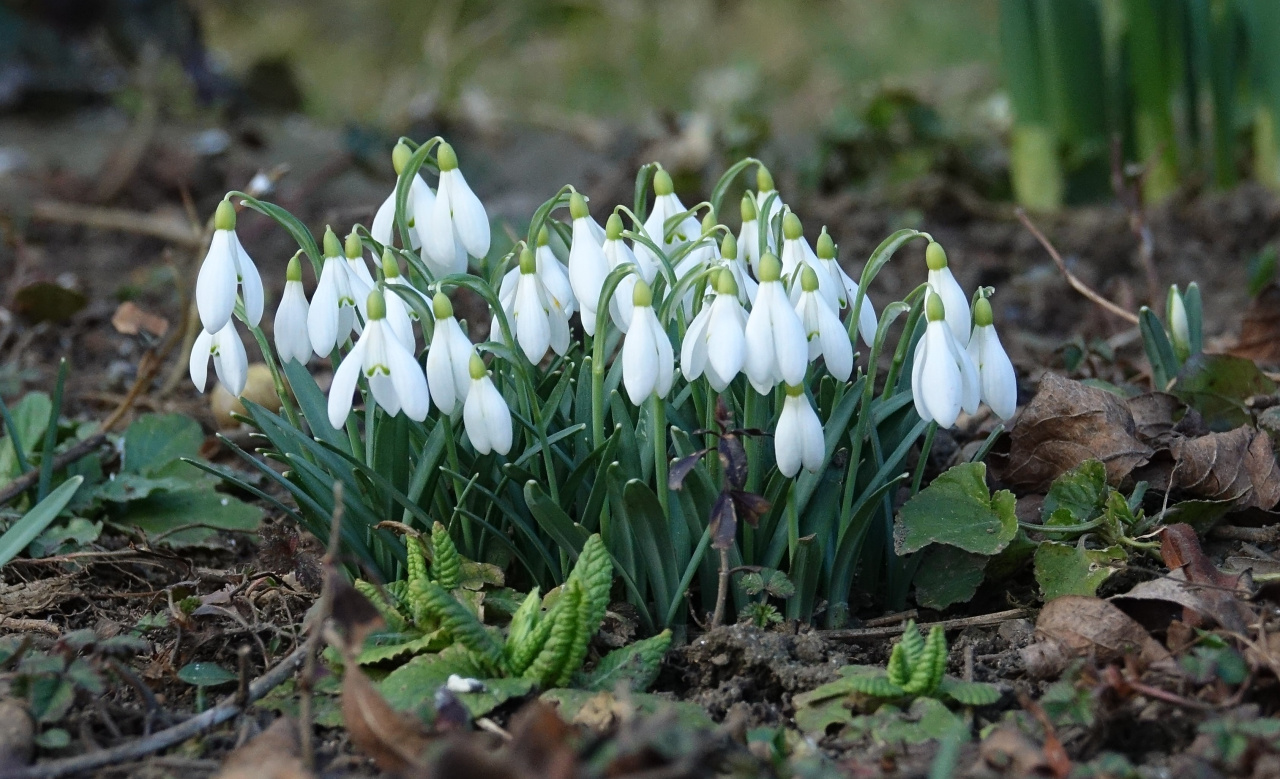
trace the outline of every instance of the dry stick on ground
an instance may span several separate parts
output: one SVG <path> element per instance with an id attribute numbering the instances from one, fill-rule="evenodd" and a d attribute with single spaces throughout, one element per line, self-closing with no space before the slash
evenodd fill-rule
<path id="1" fill-rule="evenodd" d="M 87 206 L 51 200 L 44 200 L 33 203 L 30 217 L 36 221 L 66 224 L 151 236 L 195 250 L 201 248 L 202 238 L 199 230 L 193 230 L 190 225 L 180 219 L 170 216 L 143 213 L 126 209 Z"/>
<path id="2" fill-rule="evenodd" d="M 115 747 L 78 756 L 39 764 L 15 770 L 0 771 L 0 779 L 54 779 L 140 758 L 160 750 L 174 746 L 233 718 L 244 710 L 234 695 L 218 705 L 175 726 L 146 737 Z M 255 702 L 288 679 L 303 659 L 307 647 L 299 647 L 273 668 L 253 682 L 249 688 L 247 703 Z"/>
<path id="3" fill-rule="evenodd" d="M 55 457 L 53 467 L 55 471 L 65 468 L 72 463 L 93 452 L 107 443 L 106 432 L 98 432 L 77 443 L 67 450 Z M 3 505 L 37 484 L 40 468 L 34 468 L 9 482 L 0 491 L 0 505 Z"/>
<path id="4" fill-rule="evenodd" d="M 1141 166 L 1134 175 L 1127 177 L 1123 160 L 1122 137 L 1118 134 L 1113 135 L 1111 147 L 1111 182 L 1114 194 L 1124 206 L 1128 214 L 1130 228 L 1139 242 L 1138 257 L 1145 274 L 1150 305 L 1157 306 L 1161 300 L 1159 276 L 1154 261 L 1154 239 L 1146 218 L 1142 200 L 1142 190 L 1148 173 L 1164 150 L 1163 145 L 1157 149 L 1149 161 Z"/>
<path id="5" fill-rule="evenodd" d="M 959 618 L 931 623 L 921 623 L 918 627 L 926 631 L 936 625 L 948 630 L 973 627 L 997 625 L 1004 622 L 1029 616 L 1034 612 L 1030 609 L 1014 609 L 981 616 Z M 830 640 L 861 641 L 892 637 L 903 633 L 905 625 L 870 628 L 821 630 L 817 632 L 821 637 Z"/>
<path id="6" fill-rule="evenodd" d="M 1087 285 L 1072 273 L 1067 267 L 1061 256 L 1054 246 L 1032 222 L 1023 209 L 1017 209 L 1015 213 L 1020 221 L 1045 249 L 1049 254 L 1071 287 L 1086 298 L 1100 307 L 1134 325 L 1139 325 L 1139 319 L 1137 315 L 1102 296 Z"/>
<path id="7" fill-rule="evenodd" d="M 343 512 L 343 484 L 336 481 L 333 486 L 334 509 L 331 518 L 329 542 L 321 566 L 325 576 L 320 597 L 312 617 L 310 628 L 304 647 L 304 666 L 298 684 L 300 698 L 298 727 L 302 757 L 305 767 L 312 769 L 315 765 L 313 741 L 312 712 L 312 702 L 315 679 L 316 660 L 324 633 L 324 626 L 332 612 L 333 592 L 333 577 L 337 575 L 334 568 L 339 550 L 341 525 Z"/>

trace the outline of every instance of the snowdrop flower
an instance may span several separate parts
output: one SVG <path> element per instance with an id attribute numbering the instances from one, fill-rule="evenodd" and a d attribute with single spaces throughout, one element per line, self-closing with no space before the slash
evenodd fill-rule
<path id="1" fill-rule="evenodd" d="M 232 395 L 238 397 L 243 391 L 247 380 L 248 364 L 246 352 L 232 320 L 228 319 L 223 328 L 213 334 L 203 329 L 193 343 L 189 363 L 190 376 L 198 391 L 203 393 L 206 387 L 208 362 L 211 356 L 219 383 Z"/>
<path id="2" fill-rule="evenodd" d="M 937 242 L 929 242 L 926 251 L 926 260 L 928 267 L 928 284 L 939 297 L 946 311 L 947 324 L 956 340 L 962 348 L 967 345 L 970 335 L 971 318 L 969 300 L 949 269 L 945 250 Z"/>
<path id="3" fill-rule="evenodd" d="M 385 299 L 381 291 L 376 289 L 369 294 L 366 306 L 369 316 L 361 336 L 335 372 L 328 397 L 328 414 L 331 425 L 336 429 L 342 429 L 351 408 L 353 394 L 362 373 L 367 380 L 372 400 L 392 416 L 403 410 L 406 416 L 415 421 L 422 421 L 429 411 L 430 397 L 427 382 L 422 370 L 412 353 L 392 334 L 387 331 Z"/>
<path id="4" fill-rule="evenodd" d="M 651 396 L 665 397 L 672 385 L 674 370 L 674 352 L 666 332 L 660 323 L 652 307 L 652 291 L 647 283 L 638 279 L 633 291 L 633 315 L 622 349 L 623 370 L 622 380 L 628 395 L 634 405 L 640 406 Z"/>
<path id="5" fill-rule="evenodd" d="M 595 335 L 597 312 L 603 284 L 609 269 L 609 262 L 603 251 L 604 233 L 591 217 L 585 198 L 577 192 L 573 192 L 570 198 L 570 210 L 572 218 L 572 237 L 568 265 L 568 275 L 574 297 L 581 309 L 582 326 L 587 335 Z"/>
<path id="6" fill-rule="evenodd" d="M 623 224 L 620 216 L 614 212 L 607 221 L 602 251 L 608 264 L 609 273 L 620 266 L 628 263 L 635 266 L 636 273 L 624 276 L 618 284 L 609 302 L 611 318 L 623 333 L 627 332 L 632 317 L 633 307 L 633 291 L 638 280 L 642 280 L 651 285 L 659 270 L 648 252 L 642 260 L 622 239 L 623 231 Z"/>
<path id="7" fill-rule="evenodd" d="M 724 263 L 725 269 L 731 273 L 737 286 L 737 296 L 740 303 L 746 304 L 754 301 L 758 290 L 758 283 L 749 275 L 747 263 L 739 257 L 738 242 L 731 234 L 726 234 L 720 245 L 719 254 Z"/>
<path id="8" fill-rule="evenodd" d="M 353 229 L 344 240 L 344 254 L 348 272 L 347 276 L 355 300 L 360 312 L 366 319 L 364 305 L 368 295 L 376 285 L 375 281 L 363 256 L 363 247 L 357 232 Z"/>
<path id="9" fill-rule="evenodd" d="M 776 190 L 773 178 L 769 170 L 761 164 L 757 169 L 756 211 L 763 212 L 768 208 L 766 221 L 771 223 L 776 216 L 784 210 L 784 204 L 780 195 Z M 774 250 L 771 243 L 770 251 Z"/>
<path id="10" fill-rule="evenodd" d="M 536 365 L 541 361 L 550 347 L 560 356 L 567 351 L 569 343 L 568 315 L 553 300 L 536 269 L 536 260 L 533 252 L 526 247 L 521 252 L 517 279 L 504 294 L 500 295 L 500 301 L 509 318 L 515 339 L 529 360 Z M 504 284 L 504 291 L 509 286 Z"/>
<path id="11" fill-rule="evenodd" d="M 767 253 L 760 259 L 759 289 L 745 328 L 747 352 L 744 367 L 750 382 L 760 394 L 768 394 L 778 382 L 797 385 L 803 381 L 807 364 L 808 349 L 802 324 L 790 302 L 780 280 L 781 265 L 775 256 Z"/>
<path id="12" fill-rule="evenodd" d="M 470 361 L 475 353 L 474 347 L 462 330 L 454 314 L 453 307 L 447 296 L 440 292 L 436 292 L 432 304 L 435 321 L 434 332 L 426 360 L 426 375 L 432 397 L 443 414 L 450 415 L 465 401 L 471 384 Z"/>
<path id="13" fill-rule="evenodd" d="M 482 260 L 488 254 L 491 240 L 489 221 L 483 205 L 471 190 L 459 168 L 456 154 L 449 144 L 442 141 L 437 150 L 437 161 L 440 172 L 440 178 L 435 200 L 429 211 L 421 204 L 416 204 L 415 217 L 426 258 L 432 262 L 428 266 L 440 275 L 465 272 L 467 268 L 467 254 Z"/>
<path id="14" fill-rule="evenodd" d="M 1185 360 L 1190 356 L 1192 349 L 1188 313 L 1183 295 L 1176 284 L 1170 287 L 1166 303 L 1166 318 L 1171 343 L 1179 359 Z M 1188 292 L 1192 291 L 1189 286 Z"/>
<path id="15" fill-rule="evenodd" d="M 804 266 L 801 275 L 801 292 L 795 305 L 795 310 L 802 323 L 808 343 L 808 360 L 812 362 L 823 355 L 828 370 L 832 376 L 841 381 L 847 381 L 852 373 L 854 358 L 852 343 L 847 332 L 837 316 L 819 292 L 819 279 L 813 268 Z"/>
<path id="16" fill-rule="evenodd" d="M 415 174 L 407 196 L 406 207 L 410 232 L 411 248 L 417 249 L 421 243 L 414 216 L 420 207 L 423 213 L 430 213 L 436 198 L 435 194 L 420 176 Z M 396 238 L 395 220 L 396 190 L 394 186 L 391 192 L 376 212 L 370 231 L 371 238 L 384 246 L 391 246 Z M 392 154 L 393 167 L 397 177 L 401 175 L 413 152 L 401 141 L 394 148 Z"/>
<path id="17" fill-rule="evenodd" d="M 329 356 L 335 348 L 346 340 L 356 324 L 355 318 L 356 302 L 350 281 L 348 266 L 343 256 L 343 249 L 332 229 L 327 227 L 324 239 L 324 257 L 320 277 L 308 312 L 307 323 L 312 348 L 319 357 Z"/>
<path id="18" fill-rule="evenodd" d="M 740 204 L 741 226 L 737 241 L 743 259 L 749 266 L 753 275 L 758 278 L 758 267 L 760 256 L 759 223 L 757 219 L 756 201 L 750 193 L 744 193 Z M 770 251 L 774 250 L 771 232 L 767 239 Z"/>
<path id="19" fill-rule="evenodd" d="M 731 271 L 723 269 L 716 274 L 715 295 L 711 303 L 704 306 L 688 327 L 682 344 L 681 355 L 681 369 L 688 381 L 693 381 L 705 373 L 710 386 L 717 392 L 723 391 L 742 369 L 746 356 L 746 342 L 745 337 L 746 315 L 738 298 L 737 284 Z"/>
<path id="20" fill-rule="evenodd" d="M 780 258 L 782 276 L 795 284 L 799 279 L 799 269 L 805 265 L 817 266 L 817 259 L 803 233 L 802 225 L 797 215 L 787 210 L 782 219 L 783 233 L 783 244 Z M 822 293 L 827 299 L 833 309 L 840 309 L 839 296 L 828 278 L 825 284 L 820 284 Z"/>
<path id="21" fill-rule="evenodd" d="M 309 306 L 302 283 L 302 272 L 299 252 L 292 257 L 287 266 L 286 281 L 282 297 L 274 322 L 274 338 L 277 352 L 282 363 L 286 364 L 292 359 L 305 366 L 312 354 L 312 347 L 307 326 Z"/>
<path id="22" fill-rule="evenodd" d="M 221 332 L 231 317 L 235 307 L 238 287 L 244 300 L 246 320 L 251 327 L 256 327 L 260 322 L 264 306 L 264 295 L 261 279 L 255 264 L 241 245 L 235 233 L 236 215 L 233 204 L 225 199 L 219 203 L 215 213 L 214 224 L 215 228 L 209 249 L 200 268 L 196 285 L 196 304 L 204 330 L 210 333 Z"/>
<path id="23" fill-rule="evenodd" d="M 411 352 L 415 352 L 416 340 L 412 324 L 414 317 L 408 305 L 400 295 L 390 288 L 396 286 L 412 287 L 401 275 L 398 262 L 391 249 L 387 248 L 383 251 L 382 261 L 383 277 L 386 288 L 385 301 L 387 326 L 400 343 Z M 362 313 L 367 321 L 368 312 L 362 309 Z"/>
<path id="24" fill-rule="evenodd" d="M 825 227 L 818 238 L 816 256 L 819 269 L 827 271 L 843 288 L 843 307 L 854 306 L 860 286 L 845 272 L 836 259 L 836 247 Z M 867 345 L 872 346 L 878 327 L 878 319 L 869 296 L 864 294 L 861 306 L 858 313 L 858 331 Z"/>
<path id="25" fill-rule="evenodd" d="M 980 390 L 977 370 L 967 352 L 957 343 L 947 323 L 945 307 L 941 297 L 929 292 L 926 303 L 927 324 L 925 334 L 917 344 L 912 367 L 912 391 L 916 409 L 922 419 L 935 422 L 944 429 L 953 426 L 962 409 L 971 414 L 976 412 L 980 398 Z"/>
<path id="26" fill-rule="evenodd" d="M 993 324 L 993 316 L 990 303 L 985 296 L 979 298 L 974 307 L 974 326 L 967 350 L 968 355 L 976 367 L 979 378 L 981 400 L 986 403 L 997 416 L 1004 420 L 1011 418 L 1017 408 L 1017 385 L 1016 374 L 1011 362 L 1002 346 Z"/>
<path id="27" fill-rule="evenodd" d="M 701 236 L 702 232 L 699 222 L 691 216 L 685 218 L 672 230 L 669 241 L 664 228 L 667 219 L 688 211 L 674 192 L 674 187 L 671 177 L 665 170 L 660 169 L 655 173 L 653 185 L 655 194 L 654 206 L 644 224 L 644 231 L 651 241 L 669 255 L 684 244 Z M 634 249 L 638 257 L 643 256 L 645 262 L 650 262 L 656 266 L 661 262 L 647 246 L 638 243 Z"/>
<path id="28" fill-rule="evenodd" d="M 802 386 L 786 385 L 786 395 L 774 435 L 775 459 L 779 470 L 787 479 L 796 476 L 802 466 L 811 473 L 821 469 L 825 456 L 825 444 L 823 427 Z"/>
<path id="29" fill-rule="evenodd" d="M 493 451 L 506 456 L 512 446 L 512 417 L 506 401 L 494 385 L 480 357 L 474 353 L 469 357 L 468 367 L 470 379 L 470 387 L 467 393 L 463 411 L 465 431 L 478 454 L 486 455 Z"/>
<path id="30" fill-rule="evenodd" d="M 534 254 L 535 262 L 535 272 L 546 291 L 550 301 L 568 319 L 578 307 L 566 268 L 555 255 L 549 244 L 549 232 L 545 226 L 539 231 L 537 248 Z M 511 268 L 504 276 L 500 285 L 499 294 L 500 301 L 513 296 L 520 277 L 519 263 L 515 267 Z"/>

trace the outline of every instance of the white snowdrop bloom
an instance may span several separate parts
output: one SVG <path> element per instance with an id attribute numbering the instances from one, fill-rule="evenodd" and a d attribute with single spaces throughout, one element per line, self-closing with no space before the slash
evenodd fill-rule
<path id="1" fill-rule="evenodd" d="M 970 337 L 971 319 L 969 299 L 954 277 L 949 267 L 945 250 L 937 242 L 930 242 L 926 250 L 926 260 L 928 267 L 928 284 L 941 299 L 946 311 L 947 324 L 960 347 L 966 346 Z"/>
<path id="2" fill-rule="evenodd" d="M 825 227 L 818 238 L 816 256 L 819 270 L 826 270 L 843 290 L 843 307 L 852 307 L 857 299 L 859 285 L 843 269 L 836 258 L 836 247 Z M 873 343 L 878 327 L 878 318 L 869 295 L 864 294 L 858 317 L 858 331 L 865 343 L 870 347 Z"/>
<path id="3" fill-rule="evenodd" d="M 660 169 L 655 173 L 653 185 L 655 194 L 655 200 L 652 210 L 645 221 L 643 228 L 648 238 L 669 256 L 677 249 L 689 241 L 698 239 L 702 233 L 700 223 L 693 216 L 689 216 L 680 221 L 670 234 L 669 239 L 665 230 L 665 222 L 670 218 L 688 211 L 674 192 L 674 186 L 670 176 L 666 171 Z M 642 261 L 659 266 L 661 262 L 648 247 L 641 243 L 637 243 L 634 250 L 638 258 L 643 257 Z"/>
<path id="4" fill-rule="evenodd" d="M 567 270 L 549 246 L 549 233 L 545 225 L 539 232 L 537 249 L 534 254 L 535 260 L 535 271 L 546 290 L 550 300 L 564 315 L 567 320 L 577 308 L 577 302 L 573 293 Z M 504 299 L 513 295 L 520 276 L 519 264 L 505 273 L 500 285 L 499 298 Z"/>
<path id="5" fill-rule="evenodd" d="M 745 304 L 754 302 L 758 289 L 758 284 L 749 272 L 747 262 L 739 256 L 739 242 L 730 234 L 726 234 L 720 245 L 719 254 L 724 268 L 731 273 L 737 286 L 737 296 L 740 303 Z"/>
<path id="6" fill-rule="evenodd" d="M 313 352 L 307 325 L 309 305 L 304 291 L 299 253 L 292 257 L 287 266 L 285 287 L 274 321 L 273 331 L 276 350 L 282 364 L 286 364 L 292 359 L 306 366 Z"/>
<path id="7" fill-rule="evenodd" d="M 674 374 L 674 352 L 666 331 L 661 325 L 652 306 L 652 292 L 648 284 L 640 280 L 635 285 L 633 292 L 633 315 L 622 349 L 623 370 L 622 380 L 628 396 L 634 405 L 639 406 L 655 394 L 660 398 L 664 398 L 670 390 Z"/>
<path id="8" fill-rule="evenodd" d="M 430 408 L 430 397 L 426 378 L 414 355 L 390 332 L 386 322 L 386 307 L 382 291 L 375 289 L 369 294 L 366 306 L 369 316 L 363 333 L 335 371 L 328 397 L 328 414 L 331 425 L 336 429 L 342 428 L 350 412 L 353 396 L 361 374 L 367 379 L 372 401 L 393 416 L 403 410 L 407 417 L 416 421 L 424 420 Z"/>
<path id="9" fill-rule="evenodd" d="M 774 435 L 775 459 L 779 470 L 785 477 L 794 478 L 802 467 L 812 473 L 821 469 L 825 456 L 825 444 L 823 427 L 802 386 L 786 385 L 786 395 Z"/>
<path id="10" fill-rule="evenodd" d="M 740 204 L 741 226 L 737 241 L 742 258 L 749 266 L 753 275 L 758 278 L 758 263 L 761 255 L 759 233 L 759 223 L 757 219 L 756 201 L 749 192 L 744 194 Z M 770 233 L 766 239 L 768 243 L 768 250 L 773 251 L 776 247 L 772 246 L 772 237 Z"/>
<path id="11" fill-rule="evenodd" d="M 215 211 L 214 224 L 215 228 L 208 251 L 199 270 L 196 286 L 196 302 L 202 325 L 207 332 L 220 332 L 231 318 L 235 306 L 238 290 L 243 297 L 247 323 L 255 328 L 261 320 L 264 306 L 264 294 L 260 275 L 254 263 L 240 243 L 235 233 L 236 221 L 235 208 L 229 200 L 222 200 Z"/>
<path id="12" fill-rule="evenodd" d="M 1166 303 L 1166 318 L 1171 343 L 1180 359 L 1185 360 L 1191 353 L 1191 342 L 1190 327 L 1187 310 L 1183 295 L 1176 284 L 1170 287 Z"/>
<path id="13" fill-rule="evenodd" d="M 422 244 L 415 228 L 417 208 L 423 209 L 423 213 L 429 213 L 435 202 L 435 193 L 419 175 L 415 175 L 408 192 L 406 206 L 411 248 L 416 249 Z M 395 221 L 396 189 L 395 186 L 376 212 L 370 231 L 371 238 L 384 246 L 391 246 L 399 237 L 396 233 Z M 394 147 L 392 155 L 393 167 L 398 177 L 402 172 L 413 152 L 402 141 Z"/>
<path id="14" fill-rule="evenodd" d="M 336 347 L 344 342 L 356 326 L 356 302 L 349 277 L 350 273 L 337 237 L 330 228 L 326 228 L 324 239 L 324 257 L 320 277 L 308 311 L 307 324 L 312 347 L 317 356 L 328 357 Z"/>
<path id="15" fill-rule="evenodd" d="M 953 426 L 962 409 L 971 414 L 976 412 L 980 399 L 979 377 L 973 362 L 964 348 L 958 345 L 947 324 L 945 308 L 941 297 L 930 292 L 926 301 L 927 330 L 916 346 L 912 370 L 912 393 L 917 412 L 925 421 L 935 421 L 940 426 L 946 428 Z"/>
<path id="16" fill-rule="evenodd" d="M 518 269 L 519 273 L 515 283 L 509 286 L 504 283 L 500 302 L 509 319 L 515 340 L 530 361 L 535 364 L 541 361 L 550 347 L 560 356 L 567 351 L 570 337 L 567 314 L 553 300 L 536 269 L 536 261 L 534 253 L 526 247 L 522 250 Z"/>
<path id="17" fill-rule="evenodd" d="M 464 428 L 477 454 L 486 455 L 492 451 L 505 456 L 511 450 L 513 433 L 510 409 L 502 395 L 494 385 L 480 357 L 473 353 L 469 359 L 469 374 L 471 382 L 463 408 Z"/>
<path id="18" fill-rule="evenodd" d="M 420 206 L 415 209 L 415 220 L 425 254 L 433 262 L 432 270 L 442 274 L 466 272 L 468 255 L 481 259 L 487 256 L 491 240 L 489 220 L 482 204 L 472 191 L 458 167 L 457 155 L 449 144 L 442 141 L 437 150 L 437 159 L 440 175 L 435 201 L 429 212 Z"/>
<path id="19" fill-rule="evenodd" d="M 475 352 L 474 346 L 463 332 L 455 316 L 451 302 L 442 292 L 436 292 L 433 301 L 433 312 L 435 316 L 435 328 L 426 361 L 426 374 L 432 397 L 438 408 L 446 415 L 451 415 L 466 399 L 471 382 L 470 361 Z"/>
<path id="20" fill-rule="evenodd" d="M 719 263 L 721 258 L 719 248 L 714 239 L 716 224 L 715 215 L 708 211 L 703 220 L 699 236 L 695 239 L 697 243 L 687 249 L 684 255 L 676 263 L 673 269 L 677 282 L 692 274 L 700 272 Z M 691 287 L 682 295 L 681 304 L 687 318 L 693 316 L 695 297 L 695 290 Z"/>
<path id="21" fill-rule="evenodd" d="M 347 277 L 359 311 L 367 319 L 365 312 L 365 302 L 369 294 L 375 287 L 376 283 L 363 256 L 363 248 L 358 233 L 353 229 L 344 240 L 344 254 L 348 272 Z"/>
<path id="22" fill-rule="evenodd" d="M 416 339 L 413 329 L 414 316 L 408 302 L 390 287 L 398 286 L 411 287 L 401 274 L 396 257 L 390 249 L 385 249 L 382 258 L 383 279 L 387 288 L 384 293 L 387 325 L 392 333 L 411 353 L 416 350 Z M 367 311 L 361 311 L 367 320 Z"/>
<path id="23" fill-rule="evenodd" d="M 756 209 L 758 213 L 764 213 L 767 204 L 767 221 L 772 222 L 775 217 L 784 210 L 785 205 L 779 193 L 776 189 L 772 175 L 766 167 L 760 165 L 757 169 Z M 771 245 L 770 251 L 774 250 Z"/>
<path id="24" fill-rule="evenodd" d="M 705 374 L 710 385 L 717 392 L 723 391 L 741 371 L 746 357 L 746 342 L 745 337 L 746 315 L 738 298 L 736 283 L 732 273 L 726 268 L 716 273 L 715 294 L 711 303 L 704 306 L 690 324 L 683 339 L 681 351 L 681 368 L 687 381 L 693 381 Z"/>
<path id="25" fill-rule="evenodd" d="M 808 359 L 813 362 L 820 356 L 824 357 L 827 369 L 832 376 L 841 381 L 847 381 L 852 373 L 854 358 L 852 343 L 847 332 L 837 316 L 819 292 L 818 274 L 810 267 L 802 268 L 801 283 L 801 293 L 795 305 L 796 312 L 802 323 L 808 343 Z"/>
<path id="26" fill-rule="evenodd" d="M 215 333 L 202 330 L 193 343 L 189 363 L 190 376 L 198 391 L 203 393 L 206 387 L 208 361 L 212 358 L 219 383 L 232 395 L 238 397 L 243 391 L 247 380 L 248 364 L 246 352 L 235 327 L 234 320 L 229 319 L 223 328 Z"/>
<path id="27" fill-rule="evenodd" d="M 747 350 L 744 368 L 751 383 L 760 394 L 768 394 L 778 382 L 797 385 L 803 381 L 808 359 L 808 349 L 802 324 L 790 302 L 780 279 L 780 263 L 774 255 L 766 254 L 760 260 L 760 281 L 758 293 L 747 321 L 745 332 Z"/>
<path id="28" fill-rule="evenodd" d="M 986 297 L 980 297 L 974 307 L 974 328 L 966 351 L 978 371 L 981 400 L 987 404 L 997 416 L 1004 420 L 1011 419 L 1017 408 L 1017 380 L 1015 370 L 1000 341 L 993 324 L 993 315 L 990 303 Z"/>
<path id="29" fill-rule="evenodd" d="M 642 280 L 651 285 L 659 270 L 648 253 L 642 261 L 623 240 L 623 224 L 620 216 L 614 212 L 607 221 L 602 251 L 608 264 L 609 273 L 624 263 L 634 265 L 637 273 L 625 275 L 618 284 L 610 299 L 610 314 L 615 324 L 623 333 L 627 332 L 632 317 L 634 288 L 638 280 Z"/>
<path id="30" fill-rule="evenodd" d="M 595 335 L 598 306 L 604 281 L 609 269 L 609 262 L 603 251 L 604 232 L 590 215 L 586 201 L 581 194 L 574 192 L 570 198 L 570 210 L 572 218 L 572 238 L 568 263 L 568 275 L 574 297 L 580 308 L 583 328 L 587 335 Z"/>

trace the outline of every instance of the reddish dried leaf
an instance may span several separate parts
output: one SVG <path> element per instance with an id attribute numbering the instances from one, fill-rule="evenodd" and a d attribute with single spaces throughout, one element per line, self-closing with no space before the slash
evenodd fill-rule
<path id="1" fill-rule="evenodd" d="M 332 612 L 333 619 L 341 629 L 346 643 L 343 652 L 350 655 L 358 654 L 369 634 L 385 625 L 385 621 L 372 603 L 351 584 L 335 569 L 330 568 L 329 575 L 333 593 Z"/>
<path id="2" fill-rule="evenodd" d="M 1046 374 L 1034 399 L 1020 414 L 1011 432 L 1008 453 L 991 458 L 996 477 L 1007 484 L 1022 486 L 1032 491 L 1045 491 L 1055 478 L 1088 459 L 1098 459 L 1106 465 L 1108 482 L 1117 486 L 1138 466 L 1147 462 L 1154 451 L 1137 438 L 1134 420 L 1124 401 L 1115 395 L 1054 374 Z"/>
<path id="3" fill-rule="evenodd" d="M 355 663 L 348 663 L 344 672 L 342 695 L 342 713 L 353 744 L 359 751 L 373 759 L 381 770 L 398 775 L 413 775 L 424 768 L 423 755 L 430 741 L 430 736 L 421 722 L 417 719 L 393 709 L 360 668 Z"/>
<path id="4" fill-rule="evenodd" d="M 141 333 L 157 338 L 163 337 L 168 331 L 170 324 L 166 318 L 146 312 L 129 300 L 119 305 L 112 317 L 111 322 L 116 331 L 124 335 L 136 336 Z"/>
<path id="5" fill-rule="evenodd" d="M 1244 632 L 1251 616 L 1249 607 L 1236 594 L 1249 594 L 1239 587 L 1239 577 L 1223 573 L 1216 568 L 1204 552 L 1194 530 L 1187 524 L 1174 524 L 1166 527 L 1162 535 L 1161 555 L 1165 565 L 1171 569 L 1181 569 L 1189 583 L 1203 586 L 1199 588 L 1199 596 L 1206 603 L 1210 614 L 1224 627 L 1235 632 Z M 1193 624 L 1199 623 L 1197 611 L 1184 608 L 1184 621 Z"/>
<path id="6" fill-rule="evenodd" d="M 1267 285 L 1250 303 L 1243 318 L 1240 337 L 1236 345 L 1229 350 L 1229 354 L 1269 365 L 1280 365 L 1280 286 L 1273 282 Z"/>
<path id="7" fill-rule="evenodd" d="M 1277 467 L 1269 437 L 1250 428 L 1243 427 L 1223 433 L 1211 433 L 1195 438 L 1177 438 L 1172 441 L 1169 450 L 1175 464 L 1166 478 L 1153 483 L 1158 487 L 1177 490 L 1195 498 L 1235 501 L 1239 507 L 1273 508 L 1280 499 L 1280 471 Z"/>
<path id="8" fill-rule="evenodd" d="M 1172 394 L 1161 392 L 1152 392 L 1129 398 L 1126 403 L 1134 421 L 1137 434 L 1139 438 L 1149 443 L 1168 435 L 1174 428 L 1176 423 L 1174 417 L 1183 405 L 1182 401 Z"/>
<path id="9" fill-rule="evenodd" d="M 305 768 L 300 757 L 299 738 L 296 725 L 290 717 L 280 717 L 265 731 L 228 755 L 215 779 L 309 779 L 315 775 Z"/>
<path id="10" fill-rule="evenodd" d="M 1011 728 L 1001 727 L 991 732 L 981 744 L 979 754 L 984 765 L 1001 776 L 1010 777 L 1044 777 L 1053 775 L 1053 768 L 1044 750 L 1027 736 Z"/>
<path id="11" fill-rule="evenodd" d="M 1105 663 L 1135 652 L 1145 665 L 1171 663 L 1170 655 L 1142 626 L 1111 603 L 1094 597 L 1082 596 L 1064 596 L 1051 601 L 1041 610 L 1036 627 L 1037 643 L 1021 650 L 1022 659 L 1029 674 L 1040 679 L 1055 676 L 1075 657 L 1088 656 Z"/>

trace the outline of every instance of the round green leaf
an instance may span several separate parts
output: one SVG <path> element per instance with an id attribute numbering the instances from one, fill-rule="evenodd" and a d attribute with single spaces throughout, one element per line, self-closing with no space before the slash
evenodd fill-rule
<path id="1" fill-rule="evenodd" d="M 965 463 L 949 469 L 906 503 L 900 511 L 895 526 L 895 548 L 899 555 L 915 552 L 933 543 L 950 545 L 975 554 L 990 556 L 1004 549 L 1017 532 L 1016 499 L 1007 491 L 999 491 L 993 497 L 985 483 L 986 467 L 984 463 Z"/>

